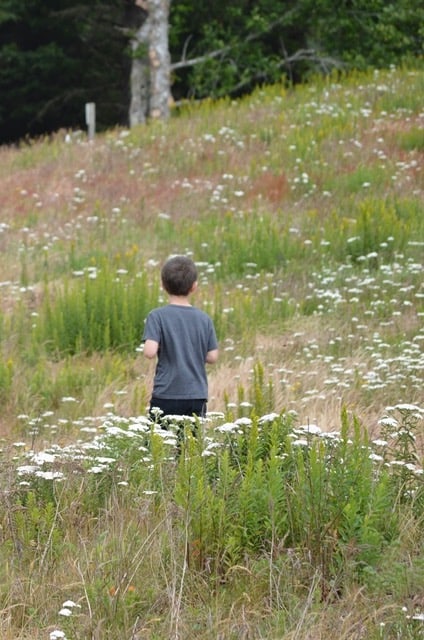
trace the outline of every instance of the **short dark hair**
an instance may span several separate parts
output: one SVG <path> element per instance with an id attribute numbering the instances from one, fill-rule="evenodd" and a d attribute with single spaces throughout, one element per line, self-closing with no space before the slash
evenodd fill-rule
<path id="1" fill-rule="evenodd" d="M 161 273 L 162 284 L 167 293 L 171 295 L 182 296 L 188 295 L 194 284 L 197 280 L 197 270 L 193 260 L 185 256 L 175 256 L 167 260 L 162 268 Z"/>

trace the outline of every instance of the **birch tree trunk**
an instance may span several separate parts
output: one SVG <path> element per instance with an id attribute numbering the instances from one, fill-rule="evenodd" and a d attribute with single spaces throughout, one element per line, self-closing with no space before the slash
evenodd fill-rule
<path id="1" fill-rule="evenodd" d="M 130 92 L 131 98 L 129 112 L 129 123 L 131 127 L 145 122 L 150 110 L 150 72 L 147 54 L 150 44 L 150 13 L 140 28 L 136 31 L 134 36 L 131 41 L 132 57 L 130 80 Z"/>
<path id="2" fill-rule="evenodd" d="M 170 110 L 170 60 L 168 36 L 169 26 L 169 18 L 170 0 L 148 0 L 147 2 L 150 24 L 149 55 L 150 79 L 150 90 L 149 95 L 150 99 L 149 114 L 151 118 L 162 119 L 168 119 Z"/>

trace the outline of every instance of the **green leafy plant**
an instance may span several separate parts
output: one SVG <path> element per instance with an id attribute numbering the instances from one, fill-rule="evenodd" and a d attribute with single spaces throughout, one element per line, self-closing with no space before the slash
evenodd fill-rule
<path id="1" fill-rule="evenodd" d="M 83 282 L 66 282 L 64 289 L 53 293 L 46 288 L 42 320 L 38 323 L 35 334 L 38 340 L 45 345 L 48 352 L 54 355 L 71 355 L 81 351 L 86 352 L 116 350 L 134 352 L 141 340 L 143 323 L 148 311 L 157 303 L 157 289 L 148 287 L 145 273 L 132 279 L 119 278 L 106 264 L 101 268 L 86 275 Z"/>

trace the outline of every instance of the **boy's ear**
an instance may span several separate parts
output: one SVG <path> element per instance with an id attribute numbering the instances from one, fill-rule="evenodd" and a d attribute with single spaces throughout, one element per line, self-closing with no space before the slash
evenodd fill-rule
<path id="1" fill-rule="evenodd" d="M 198 287 L 198 283 L 199 282 L 195 281 L 192 286 L 190 290 L 190 293 L 194 293 Z"/>

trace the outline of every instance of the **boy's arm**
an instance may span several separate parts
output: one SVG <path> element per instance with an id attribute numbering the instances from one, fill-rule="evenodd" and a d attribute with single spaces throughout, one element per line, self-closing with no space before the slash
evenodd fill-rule
<path id="1" fill-rule="evenodd" d="M 209 351 L 206 356 L 206 363 L 211 364 L 213 364 L 217 362 L 219 353 L 218 349 L 214 349 L 214 350 Z"/>
<path id="2" fill-rule="evenodd" d="M 148 359 L 152 359 L 156 356 L 158 352 L 159 344 L 158 342 L 150 339 L 146 339 L 144 343 L 144 346 L 143 350 L 144 356 L 148 358 Z"/>

